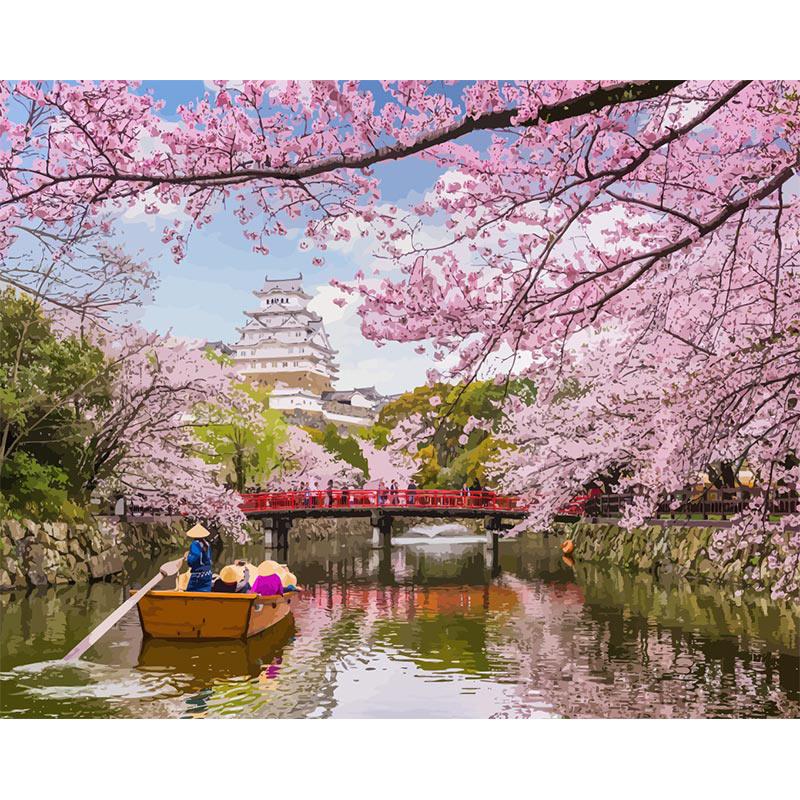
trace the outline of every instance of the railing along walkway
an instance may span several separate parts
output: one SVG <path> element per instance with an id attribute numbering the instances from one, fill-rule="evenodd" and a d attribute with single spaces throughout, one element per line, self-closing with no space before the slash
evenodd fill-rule
<path id="1" fill-rule="evenodd" d="M 677 492 L 659 504 L 653 519 L 719 519 L 723 520 L 740 513 L 752 502 L 757 499 L 763 499 L 765 513 L 769 516 L 777 516 L 797 513 L 798 505 L 798 493 L 790 491 L 775 491 L 763 492 L 742 488 L 727 489 L 708 488 L 704 489 L 688 489 Z M 634 501 L 636 496 L 633 492 L 622 494 L 602 494 L 591 497 L 587 497 L 583 505 L 583 515 L 589 517 L 611 517 L 620 516 L 625 506 Z"/>
<path id="2" fill-rule="evenodd" d="M 407 490 L 392 490 L 388 489 L 339 489 L 312 491 L 266 492 L 243 494 L 240 508 L 246 514 L 317 509 L 356 510 L 365 508 L 388 509 L 395 508 L 428 510 L 433 509 L 449 510 L 466 509 L 493 512 L 504 511 L 523 513 L 527 507 L 516 497 L 483 490 L 471 490 L 467 492 L 456 490 L 431 490 L 425 489 Z"/>

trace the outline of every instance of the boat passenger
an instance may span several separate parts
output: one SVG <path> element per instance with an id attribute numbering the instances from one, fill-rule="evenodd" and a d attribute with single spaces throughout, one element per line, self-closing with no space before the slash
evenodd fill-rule
<path id="1" fill-rule="evenodd" d="M 241 577 L 237 584 L 237 592 L 242 593 L 247 593 L 251 591 L 252 582 L 255 578 L 256 574 L 256 567 L 252 564 L 244 560 L 238 560 L 234 563 L 241 571 Z"/>
<path id="2" fill-rule="evenodd" d="M 211 547 L 206 538 L 211 534 L 202 525 L 197 524 L 188 531 L 186 535 L 193 540 L 186 558 L 187 563 L 191 570 L 191 575 L 186 588 L 187 592 L 210 592 L 212 585 L 212 573 L 211 566 L 212 558 Z"/>
<path id="3" fill-rule="evenodd" d="M 277 573 L 281 580 L 284 590 L 285 591 L 292 590 L 296 590 L 297 582 L 296 576 L 291 572 L 286 565 L 279 565 Z"/>
<path id="4" fill-rule="evenodd" d="M 283 586 L 284 592 L 297 590 L 297 580 L 296 576 L 292 572 L 288 572 L 285 577 Z"/>
<path id="5" fill-rule="evenodd" d="M 242 573 L 241 569 L 231 565 L 227 565 L 221 570 L 219 575 L 213 583 L 211 591 L 217 593 L 235 593 L 238 591 L 237 586 L 242 577 Z"/>
<path id="6" fill-rule="evenodd" d="M 260 595 L 265 596 L 278 595 L 283 594 L 283 586 L 279 572 L 279 566 L 276 562 L 267 560 L 261 563 L 257 569 L 257 576 L 253 583 L 251 591 Z"/>

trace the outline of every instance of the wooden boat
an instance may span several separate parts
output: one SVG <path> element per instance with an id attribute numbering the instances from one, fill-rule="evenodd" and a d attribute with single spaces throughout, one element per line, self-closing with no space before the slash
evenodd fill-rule
<path id="1" fill-rule="evenodd" d="M 137 605 L 141 626 L 145 636 L 161 639 L 191 639 L 195 640 L 224 639 L 247 639 L 271 627 L 292 613 L 292 605 L 301 593 L 297 590 L 288 591 L 282 595 L 263 596 L 253 593 L 240 594 L 232 593 L 165 591 L 154 590 L 147 593 Z"/>

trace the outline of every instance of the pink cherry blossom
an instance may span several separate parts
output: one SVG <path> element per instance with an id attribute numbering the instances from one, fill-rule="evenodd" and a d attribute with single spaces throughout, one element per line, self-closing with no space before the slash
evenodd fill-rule
<path id="1" fill-rule="evenodd" d="M 270 239 L 300 226 L 303 251 L 319 263 L 329 245 L 366 232 L 383 262 L 380 280 L 365 282 L 363 264 L 351 284 L 336 284 L 360 299 L 361 332 L 376 342 L 397 341 L 428 348 L 444 376 L 466 382 L 487 375 L 503 385 L 509 375 L 531 377 L 539 390 L 530 407 L 510 399 L 504 409 L 510 443 L 497 468 L 504 488 L 538 499 L 534 516 L 542 522 L 583 484 L 612 465 L 625 466 L 620 489 L 637 489 L 625 522 L 640 523 L 659 498 L 692 480 L 712 461 L 746 462 L 759 488 L 797 489 L 800 308 L 796 276 L 800 251 L 800 81 L 470 81 L 458 96 L 433 80 L 385 82 L 381 97 L 357 81 L 220 83 L 220 91 L 177 109 L 178 124 L 166 124 L 158 101 L 127 82 L 0 82 L 0 258 L 7 256 L 28 227 L 69 242 L 113 224 L 113 217 L 140 200 L 149 211 L 179 206 L 183 214 L 163 230 L 163 242 L 178 262 L 185 257 L 193 229 L 232 207 L 255 250 L 265 252 Z M 409 209 L 382 200 L 378 165 L 407 158 L 425 159 L 441 176 Z M 755 506 L 736 529 L 748 537 L 757 518 L 764 533 L 773 525 Z"/>

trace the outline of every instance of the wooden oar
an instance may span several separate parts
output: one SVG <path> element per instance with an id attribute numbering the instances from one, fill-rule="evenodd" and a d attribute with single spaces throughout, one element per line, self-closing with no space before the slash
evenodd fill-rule
<path id="1" fill-rule="evenodd" d="M 67 654 L 64 658 L 65 661 L 71 661 L 78 660 L 83 654 L 87 650 L 112 628 L 130 610 L 143 598 L 148 591 L 159 583 L 163 578 L 176 575 L 183 563 L 185 556 L 174 561 L 163 564 L 160 568 L 159 573 L 121 605 L 74 647 Z"/>

